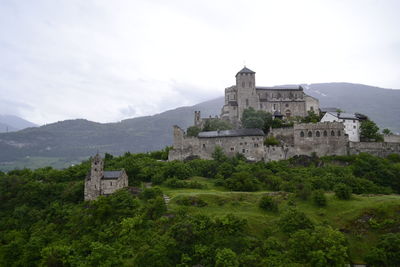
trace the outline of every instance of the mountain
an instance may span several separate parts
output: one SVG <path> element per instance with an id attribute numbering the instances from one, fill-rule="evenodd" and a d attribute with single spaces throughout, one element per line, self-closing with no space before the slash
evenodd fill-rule
<path id="1" fill-rule="evenodd" d="M 0 115 L 0 133 L 3 132 L 9 132 L 21 130 L 30 127 L 35 127 L 39 126 L 35 124 L 19 117 L 12 115 Z"/>
<path id="2" fill-rule="evenodd" d="M 400 132 L 400 121 L 399 117 L 400 113 L 400 90 L 387 89 L 359 84 L 345 83 L 320 83 L 308 85 L 309 90 L 305 90 L 306 93 L 319 99 L 321 107 L 338 107 L 344 111 L 352 113 L 359 112 L 369 116 L 374 121 L 379 125 L 381 129 L 388 128 L 395 132 Z"/>
<path id="3" fill-rule="evenodd" d="M 97 152 L 107 152 L 113 154 L 122 154 L 126 152 L 144 152 L 161 149 L 172 144 L 172 125 L 178 125 L 184 129 L 193 124 L 194 110 L 200 110 L 203 117 L 218 115 L 225 99 L 221 97 L 216 99 L 188 107 L 182 107 L 151 116 L 147 116 L 124 120 L 120 122 L 102 124 L 81 119 L 63 121 L 34 128 L 29 128 L 16 132 L 0 133 L 0 169 L 8 169 L 12 166 L 29 166 L 12 164 L 30 158 L 63 158 L 66 164 L 78 159 L 91 156 Z M 337 107 L 348 112 L 358 112 L 368 115 L 382 128 L 389 128 L 395 132 L 400 132 L 400 121 L 397 116 L 400 112 L 400 90 L 392 90 L 358 84 L 340 83 L 309 84 L 305 92 L 319 99 L 321 107 Z M 45 161 L 37 165 L 37 167 L 48 164 L 60 166 L 52 162 Z"/>

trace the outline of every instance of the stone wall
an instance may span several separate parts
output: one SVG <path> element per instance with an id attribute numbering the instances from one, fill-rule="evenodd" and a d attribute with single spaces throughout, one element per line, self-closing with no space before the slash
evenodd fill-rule
<path id="1" fill-rule="evenodd" d="M 281 144 L 285 143 L 285 144 L 293 146 L 294 144 L 294 128 L 292 127 L 286 127 L 284 128 L 274 128 L 270 129 L 269 136 L 273 136 L 281 142 Z"/>
<path id="2" fill-rule="evenodd" d="M 384 142 L 395 143 L 400 143 L 400 135 L 395 135 L 391 134 L 393 135 L 384 135 Z"/>
<path id="3" fill-rule="evenodd" d="M 347 150 L 348 138 L 344 132 L 344 124 L 337 122 L 322 122 L 317 123 L 310 123 L 294 124 L 294 145 L 297 155 L 310 155 L 315 152 L 318 156 L 335 155 L 347 155 Z"/>
<path id="4" fill-rule="evenodd" d="M 128 186 L 128 177 L 125 171 L 123 169 L 122 175 L 117 179 L 104 179 L 104 177 L 101 181 L 101 195 L 109 195 L 113 193 L 118 190 Z"/>
<path id="5" fill-rule="evenodd" d="M 368 153 L 377 156 L 382 157 L 386 157 L 391 154 L 400 154 L 400 143 L 380 142 L 349 142 L 349 153 L 350 155 L 362 153 Z"/>

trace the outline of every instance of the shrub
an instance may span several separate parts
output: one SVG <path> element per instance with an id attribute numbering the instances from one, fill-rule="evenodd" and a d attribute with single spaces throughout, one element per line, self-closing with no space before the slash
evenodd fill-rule
<path id="1" fill-rule="evenodd" d="M 164 183 L 165 186 L 172 188 L 185 188 L 202 189 L 206 187 L 206 186 L 196 181 L 187 181 L 179 180 L 175 178 L 171 178 L 173 179 L 167 179 Z"/>
<path id="2" fill-rule="evenodd" d="M 368 265 L 375 266 L 400 266 L 400 233 L 388 233 L 390 234 L 383 235 L 380 239 L 376 247 L 372 248 L 367 255 L 365 259 Z"/>
<path id="3" fill-rule="evenodd" d="M 186 197 L 182 197 L 176 200 L 176 203 L 179 205 L 188 206 L 192 206 L 203 207 L 207 205 L 207 202 L 206 202 L 200 198 L 199 198 L 195 196 L 184 196 Z"/>
<path id="4" fill-rule="evenodd" d="M 349 200 L 351 197 L 352 193 L 352 189 L 348 186 L 342 183 L 338 183 L 334 188 L 335 196 L 340 199 L 345 200 Z"/>
<path id="5" fill-rule="evenodd" d="M 312 199 L 313 203 L 317 205 L 318 206 L 323 207 L 327 205 L 327 200 L 326 198 L 323 190 L 316 190 L 312 192 Z"/>
<path id="6" fill-rule="evenodd" d="M 279 140 L 278 140 L 273 136 L 265 138 L 264 143 L 264 145 L 269 146 L 275 146 L 280 144 Z"/>
<path id="7" fill-rule="evenodd" d="M 295 232 L 299 230 L 308 229 L 313 229 L 314 227 L 313 223 L 312 222 L 306 215 L 306 214 L 294 208 L 288 208 L 282 215 L 279 221 L 279 226 L 282 231 L 288 234 L 294 233 Z"/>
<path id="8" fill-rule="evenodd" d="M 259 207 L 264 210 L 269 211 L 277 211 L 278 209 L 278 204 L 276 200 L 272 197 L 267 195 L 262 197 L 259 202 Z"/>
<path id="9" fill-rule="evenodd" d="M 241 171 L 241 172 L 234 173 L 230 178 L 226 180 L 226 187 L 231 190 L 236 191 L 257 191 L 259 188 L 259 181 L 253 177 L 252 176 L 251 174 L 245 171 Z"/>

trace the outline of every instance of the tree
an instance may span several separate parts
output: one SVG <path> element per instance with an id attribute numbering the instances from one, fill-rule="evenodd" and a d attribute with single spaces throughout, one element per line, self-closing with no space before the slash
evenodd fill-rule
<path id="1" fill-rule="evenodd" d="M 291 234 L 299 230 L 309 229 L 313 229 L 314 227 L 313 223 L 311 221 L 306 215 L 306 214 L 294 208 L 288 208 L 282 215 L 279 221 L 279 226 L 280 228 L 284 233 Z"/>
<path id="2" fill-rule="evenodd" d="M 316 190 L 312 192 L 312 201 L 318 206 L 323 207 L 327 205 L 327 200 L 326 198 L 323 190 Z"/>
<path id="3" fill-rule="evenodd" d="M 389 135 L 393 134 L 391 130 L 387 128 L 386 128 L 382 130 L 382 133 L 385 135 Z"/>
<path id="4" fill-rule="evenodd" d="M 235 252 L 228 248 L 224 248 L 222 249 L 217 249 L 215 259 L 215 266 L 218 267 L 235 267 L 239 266 L 239 262 L 237 256 Z"/>
<path id="5" fill-rule="evenodd" d="M 227 160 L 227 156 L 224 153 L 222 147 L 218 146 L 216 146 L 213 153 L 212 154 L 212 158 L 216 161 L 220 163 L 221 163 Z"/>
<path id="6" fill-rule="evenodd" d="M 273 197 L 267 195 L 262 197 L 259 202 L 259 207 L 264 210 L 269 211 L 277 211 L 278 209 L 278 205 L 276 201 Z"/>
<path id="7" fill-rule="evenodd" d="M 348 200 L 351 198 L 352 192 L 352 188 L 342 183 L 338 183 L 334 188 L 335 196 L 340 199 L 344 200 Z"/>
<path id="8" fill-rule="evenodd" d="M 383 235 L 380 239 L 377 245 L 370 250 L 367 255 L 365 259 L 369 266 L 383 266 L 387 267 L 392 266 L 400 266 L 400 233 L 388 233 L 390 234 Z"/>
<path id="9" fill-rule="evenodd" d="M 200 132 L 201 132 L 201 128 L 197 126 L 192 126 L 188 128 L 187 129 L 187 136 L 196 137 L 197 137 Z"/>
<path id="10" fill-rule="evenodd" d="M 308 110 L 308 115 L 302 119 L 302 122 L 305 123 L 316 123 L 320 121 L 321 117 L 318 115 L 312 110 L 310 110 L 309 112 Z"/>
<path id="11" fill-rule="evenodd" d="M 211 131 L 224 130 L 228 130 L 233 129 L 233 125 L 228 121 L 220 119 L 214 118 L 209 118 L 211 119 L 206 119 L 203 127 L 202 131 Z"/>
<path id="12" fill-rule="evenodd" d="M 372 141 L 370 140 L 378 141 L 382 141 L 383 139 L 382 135 L 379 132 L 379 127 L 373 121 L 369 120 L 365 120 L 361 122 L 360 131 L 360 137 L 364 140 L 365 140 Z"/>

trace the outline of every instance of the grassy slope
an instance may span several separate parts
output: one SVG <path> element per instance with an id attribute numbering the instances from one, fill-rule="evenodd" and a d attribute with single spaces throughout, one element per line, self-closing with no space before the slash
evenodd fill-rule
<path id="1" fill-rule="evenodd" d="M 393 219 L 397 228 L 400 221 L 400 195 L 363 196 L 359 195 L 354 195 L 352 200 L 346 201 L 336 199 L 332 193 L 326 194 L 328 201 L 327 207 L 321 208 L 317 207 L 310 201 L 302 201 L 296 200 L 296 205 L 298 209 L 306 213 L 315 223 L 322 224 L 327 224 L 344 232 L 349 242 L 350 254 L 353 261 L 359 263 L 363 263 L 362 258 L 371 246 L 374 245 L 380 234 L 384 233 L 390 225 L 390 220 L 386 226 L 383 222 Z M 258 202 L 262 195 L 268 192 L 230 192 L 218 187 L 215 187 L 212 180 L 200 177 L 196 177 L 191 179 L 208 186 L 206 189 L 173 189 L 162 187 L 163 192 L 171 198 L 169 205 L 169 209 L 173 210 L 180 207 L 175 201 L 181 197 L 186 196 L 195 196 L 207 202 L 208 205 L 204 207 L 189 207 L 188 211 L 193 214 L 205 214 L 213 216 L 219 216 L 232 213 L 239 217 L 247 219 L 250 233 L 258 236 L 273 235 L 283 240 L 286 238 L 277 227 L 277 222 L 280 217 L 280 212 L 267 212 L 258 208 Z M 279 196 L 279 210 L 283 210 L 288 204 L 288 196 Z M 380 225 L 371 226 L 374 221 L 381 222 Z"/>

